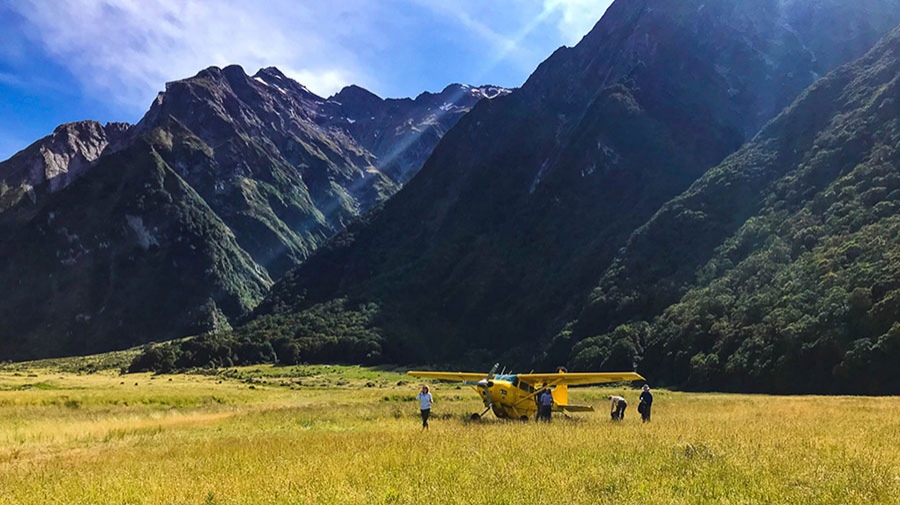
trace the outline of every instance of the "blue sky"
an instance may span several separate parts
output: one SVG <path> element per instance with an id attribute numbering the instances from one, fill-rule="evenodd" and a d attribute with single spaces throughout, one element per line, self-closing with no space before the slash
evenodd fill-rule
<path id="1" fill-rule="evenodd" d="M 593 26 L 613 0 L 225 0 L 211 1 L 153 0 L 0 0 L 0 161 L 48 133 L 58 124 L 85 119 L 137 122 L 167 81 L 188 77 L 211 65 L 241 64 L 249 74 L 264 66 L 276 66 L 320 95 L 329 96 L 348 84 L 358 84 L 383 97 L 414 96 L 423 91 L 438 91 L 449 83 L 494 84 L 510 87 L 520 86 L 535 67 L 561 45 L 575 45 Z"/>

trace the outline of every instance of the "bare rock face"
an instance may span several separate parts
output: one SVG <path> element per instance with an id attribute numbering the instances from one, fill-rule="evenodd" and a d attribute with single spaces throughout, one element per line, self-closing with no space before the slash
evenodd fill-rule
<path id="1" fill-rule="evenodd" d="M 25 198 L 32 203 L 36 201 L 38 193 L 52 194 L 61 191 L 88 172 L 104 154 L 120 149 L 129 135 L 131 125 L 124 123 L 109 123 L 103 125 L 95 121 L 83 121 L 59 125 L 52 134 L 37 141 L 8 160 L 0 164 L 0 213 L 13 207 Z"/>
<path id="2" fill-rule="evenodd" d="M 438 93 L 425 92 L 413 99 L 383 99 L 358 86 L 348 86 L 325 102 L 320 120 L 331 126 L 344 129 L 364 147 L 375 156 L 374 164 L 381 171 L 398 183 L 405 184 L 419 171 L 440 139 L 467 113 L 483 98 L 492 99 L 509 94 L 511 90 L 489 85 L 475 87 L 463 84 L 451 84 Z"/>
<path id="3" fill-rule="evenodd" d="M 104 154 L 111 143 L 117 143 L 127 135 L 130 125 L 123 123 L 110 123 L 103 125 L 98 122 L 89 120 L 59 125 L 51 135 L 39 140 L 7 161 L 0 164 L 0 179 L 5 185 L 7 190 L 18 189 L 28 192 L 47 183 L 49 192 L 54 193 L 66 187 L 84 174 L 100 156 Z"/>

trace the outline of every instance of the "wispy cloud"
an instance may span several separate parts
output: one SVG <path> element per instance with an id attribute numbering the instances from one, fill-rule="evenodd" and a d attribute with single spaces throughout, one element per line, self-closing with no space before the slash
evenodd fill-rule
<path id="1" fill-rule="evenodd" d="M 428 9 L 437 15 L 454 20 L 461 27 L 484 43 L 487 49 L 485 59 L 481 64 L 482 73 L 487 73 L 490 69 L 504 61 L 511 62 L 527 73 L 533 70 L 537 64 L 549 55 L 545 46 L 536 47 L 528 43 L 535 31 L 545 29 L 555 23 L 558 34 L 556 38 L 558 44 L 573 45 L 592 28 L 614 0 L 517 0 L 515 7 L 516 24 L 504 23 L 504 13 L 498 11 L 497 7 L 477 0 L 458 0 L 451 3 L 426 0 L 412 0 L 420 6 Z M 506 9 L 506 17 L 510 15 L 510 9 Z M 536 55 L 535 50 L 543 51 Z"/>
<path id="2" fill-rule="evenodd" d="M 452 80 L 500 79 L 504 85 L 516 85 L 561 43 L 572 44 L 588 31 L 612 0 L 518 0 L 514 3 L 467 0 L 448 2 L 425 0 L 345 0 L 326 2 L 219 0 L 72 0 L 61 1 L 21 0 L 0 7 L 29 43 L 26 50 L 35 50 L 75 78 L 78 94 L 139 116 L 167 81 L 185 78 L 210 65 L 240 64 L 250 73 L 263 66 L 276 66 L 320 95 L 328 96 L 351 82 L 379 91 L 439 89 Z M 433 71 L 451 80 L 416 89 L 395 82 Z M 22 52 L 18 39 L 0 47 L 0 62 Z M 0 79 L 10 85 L 27 77 L 26 87 L 42 76 L 39 69 L 26 76 L 0 75 Z M 450 69 L 449 65 L 467 65 L 467 69 Z M 558 32 L 548 36 L 555 24 Z"/>
<path id="3" fill-rule="evenodd" d="M 429 9 L 436 15 L 452 20 L 467 33 L 484 45 L 484 60 L 478 63 L 480 76 L 487 74 L 494 68 L 503 63 L 510 63 L 525 75 L 533 71 L 537 64 L 549 55 L 548 51 L 556 48 L 529 43 L 530 36 L 543 27 L 559 10 L 555 5 L 551 8 L 542 7 L 542 2 L 547 0 L 519 0 L 511 10 L 508 5 L 504 8 L 478 0 L 460 0 L 451 3 L 426 0 L 412 0 L 421 7 Z"/>
<path id="4" fill-rule="evenodd" d="M 614 0 L 544 0 L 544 11 L 549 12 L 559 12 L 561 16 L 557 25 L 563 40 L 568 45 L 572 45 L 578 42 L 596 23 Z"/>
<path id="5" fill-rule="evenodd" d="M 275 65 L 292 71 L 317 93 L 328 94 L 359 78 L 364 74 L 354 56 L 326 36 L 339 21 L 325 9 L 286 0 L 269 0 L 262 9 L 257 3 L 234 0 L 211 2 L 171 0 L 70 0 L 63 2 L 32 1 L 16 3 L 12 6 L 29 26 L 35 42 L 79 79 L 88 92 L 103 93 L 138 111 L 143 110 L 164 82 L 189 76 L 210 65 L 243 64 L 250 73 L 263 66 Z"/>
<path id="6" fill-rule="evenodd" d="M 36 91 L 62 94 L 67 92 L 63 85 L 50 79 L 39 76 L 33 75 L 24 76 L 13 73 L 0 71 L 0 85 L 3 85 L 24 90 Z"/>

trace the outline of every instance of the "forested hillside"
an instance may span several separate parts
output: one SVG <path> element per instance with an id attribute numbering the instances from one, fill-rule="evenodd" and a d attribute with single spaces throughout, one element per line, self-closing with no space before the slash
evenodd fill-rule
<path id="1" fill-rule="evenodd" d="M 736 154 L 712 170 L 639 229 L 602 280 L 579 322 L 559 338 L 579 341 L 570 357 L 576 368 L 615 368 L 629 365 L 636 355 L 642 372 L 667 383 L 695 388 L 785 392 L 900 392 L 900 264 L 900 33 L 897 29 L 862 59 L 837 71 L 818 82 Z M 632 322 L 611 330 L 608 325 L 644 316 L 646 322 Z"/>

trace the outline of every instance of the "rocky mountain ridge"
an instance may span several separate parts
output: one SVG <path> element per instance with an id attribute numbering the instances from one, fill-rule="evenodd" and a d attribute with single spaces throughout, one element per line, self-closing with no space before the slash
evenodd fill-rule
<path id="1" fill-rule="evenodd" d="M 482 98 L 489 99 L 508 94 L 510 90 L 488 85 L 475 87 L 462 84 L 451 84 L 438 93 L 423 92 L 415 98 L 383 99 L 359 86 L 351 85 L 329 98 L 319 97 L 274 67 L 266 67 L 252 76 L 254 80 L 283 94 L 300 97 L 298 113 L 307 116 L 315 123 L 324 127 L 344 131 L 374 156 L 375 164 L 379 169 L 393 175 L 392 180 L 399 185 L 409 180 L 421 167 L 434 145 L 453 124 Z M 46 189 L 51 193 L 61 190 L 83 175 L 100 156 L 123 148 L 140 132 L 153 127 L 160 113 L 151 109 L 134 130 L 129 123 L 102 123 L 91 120 L 62 124 L 50 135 L 39 140 L 0 164 L 0 183 L 5 189 L 0 195 L 16 192 L 18 198 L 49 182 Z M 417 140 L 421 145 L 413 159 L 390 171 L 382 168 L 399 164 L 394 158 L 406 153 L 411 143 Z M 211 66 L 193 78 L 220 73 L 224 70 Z M 6 198 L 9 207 L 19 200 L 10 194 Z M 154 107 L 161 105 L 165 95 L 163 91 L 154 103 Z M 244 72 L 239 66 L 227 67 L 236 72 Z M 175 87 L 188 80 L 169 83 Z"/>
<path id="2" fill-rule="evenodd" d="M 358 141 L 345 114 L 362 115 L 350 105 L 317 96 L 273 67 L 249 77 L 239 66 L 209 67 L 192 78 L 170 82 L 135 126 L 87 121 L 64 125 L 0 165 L 0 251 L 6 260 L 0 268 L 0 283 L 15 293 L 0 300 L 0 311 L 6 324 L 0 329 L 0 359 L 95 352 L 223 328 L 256 305 L 274 279 L 298 263 L 348 223 L 394 194 L 401 184 L 378 169 L 379 158 Z M 428 155 L 441 135 L 483 95 L 466 94 L 442 97 L 443 110 L 428 93 L 416 101 L 371 100 L 367 130 L 384 131 L 379 147 L 392 155 L 398 173 L 408 177 L 417 172 L 416 160 Z"/>
<path id="3" fill-rule="evenodd" d="M 108 123 L 103 125 L 95 121 L 85 121 L 76 123 L 67 123 L 56 128 L 52 134 L 38 141 L 16 154 L 9 160 L 2 163 L 3 167 L 0 171 L 0 212 L 23 196 L 29 194 L 33 197 L 34 189 L 46 185 L 48 191 L 52 193 L 61 190 L 85 173 L 96 160 L 106 151 L 110 144 L 115 145 L 126 137 L 131 125 L 124 123 Z"/>
<path id="4" fill-rule="evenodd" d="M 493 86 L 481 86 L 477 87 L 461 84 L 451 84 L 438 93 L 425 92 L 413 99 L 381 99 L 369 92 L 356 86 L 349 86 L 326 101 L 328 124 L 343 126 L 370 152 L 376 156 L 376 167 L 401 185 L 411 179 L 424 164 L 438 140 L 466 113 L 482 98 L 492 99 L 508 94 L 509 90 Z"/>

